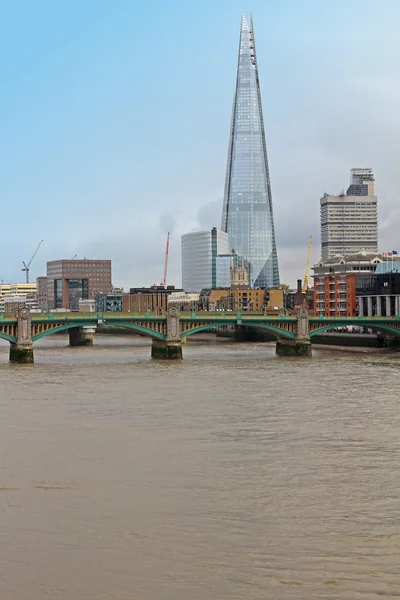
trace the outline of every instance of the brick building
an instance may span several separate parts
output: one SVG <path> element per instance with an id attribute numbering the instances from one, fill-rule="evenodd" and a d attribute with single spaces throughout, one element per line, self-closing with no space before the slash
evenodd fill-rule
<path id="1" fill-rule="evenodd" d="M 168 307 L 168 297 L 173 292 L 182 292 L 182 289 L 176 289 L 175 286 L 167 286 L 167 288 L 160 286 L 153 286 L 150 288 L 131 288 L 129 294 L 123 294 L 122 299 L 122 312 L 140 312 L 153 311 L 158 308 L 166 311 Z"/>
<path id="2" fill-rule="evenodd" d="M 112 292 L 111 273 L 111 260 L 77 260 L 63 260 L 51 261 L 47 263 L 47 300 L 49 309 L 63 308 L 73 310 L 79 310 L 79 300 L 93 298 L 99 294 L 108 294 Z"/>
<path id="3" fill-rule="evenodd" d="M 316 316 L 356 316 L 358 313 L 356 297 L 357 275 L 364 273 L 374 273 L 378 264 L 383 262 L 382 254 L 362 252 L 346 257 L 339 255 L 325 261 L 321 261 L 313 267 L 314 275 L 314 312 Z"/>

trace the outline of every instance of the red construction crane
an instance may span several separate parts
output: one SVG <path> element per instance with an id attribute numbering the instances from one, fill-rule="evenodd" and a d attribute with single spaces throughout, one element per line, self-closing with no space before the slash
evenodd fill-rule
<path id="1" fill-rule="evenodd" d="M 163 279 L 160 285 L 165 289 L 167 285 L 167 274 L 168 268 L 169 248 L 170 236 L 170 232 L 168 232 L 166 244 L 165 258 Z"/>

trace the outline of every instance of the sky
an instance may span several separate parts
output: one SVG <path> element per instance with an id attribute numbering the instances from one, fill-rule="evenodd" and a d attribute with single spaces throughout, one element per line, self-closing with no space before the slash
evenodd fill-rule
<path id="1" fill-rule="evenodd" d="M 0 0 L 0 114 L 0 203 L 1 209 L 0 282 L 23 281 L 22 261 L 28 262 L 40 240 L 44 242 L 31 266 L 31 279 L 46 272 L 46 261 L 65 258 L 113 259 L 113 284 L 130 288 L 162 281 L 166 234 L 171 231 L 168 284 L 181 285 L 180 236 L 189 231 L 220 225 L 241 16 L 242 12 L 253 14 L 270 171 L 281 282 L 293 286 L 304 274 L 309 236 L 313 236 L 312 263 L 320 259 L 319 200 L 324 192 L 339 193 L 348 187 L 351 167 L 371 167 L 375 173 L 380 217 L 379 239 L 381 251 L 399 250 L 400 130 L 400 2 L 396 0 L 301 0 L 245 0 L 159 1 L 113 0 L 17 0 Z"/>

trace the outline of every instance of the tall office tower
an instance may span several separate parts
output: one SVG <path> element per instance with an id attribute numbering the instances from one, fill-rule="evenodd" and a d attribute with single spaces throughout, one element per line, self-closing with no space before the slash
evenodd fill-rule
<path id="1" fill-rule="evenodd" d="M 374 176 L 371 169 L 351 169 L 350 185 L 346 194 L 334 195 L 325 194 L 320 200 L 321 230 L 321 257 L 323 261 L 331 258 L 339 254 L 345 256 L 353 255 L 361 251 L 378 252 L 378 219 L 377 198 L 374 194 Z"/>
<path id="2" fill-rule="evenodd" d="M 257 288 L 273 287 L 279 285 L 279 275 L 274 226 L 272 200 L 260 90 L 252 17 L 250 17 L 250 28 L 244 15 L 242 15 L 236 87 L 234 95 L 233 109 L 229 145 L 221 229 L 228 233 L 230 248 L 249 262 L 251 286 Z"/>
<path id="3" fill-rule="evenodd" d="M 203 289 L 219 287 L 225 284 L 225 276 L 222 284 L 219 280 L 219 268 L 217 272 L 217 256 L 228 254 L 228 237 L 226 233 L 213 228 L 214 229 L 193 232 L 184 234 L 181 239 L 182 261 L 182 286 L 185 291 L 199 292 Z"/>

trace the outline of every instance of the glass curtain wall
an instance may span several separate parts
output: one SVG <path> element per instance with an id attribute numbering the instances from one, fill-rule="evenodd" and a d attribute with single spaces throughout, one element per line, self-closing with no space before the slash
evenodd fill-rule
<path id="1" fill-rule="evenodd" d="M 257 288 L 274 287 L 279 285 L 279 275 L 274 226 L 271 190 L 257 64 L 252 16 L 250 19 L 250 28 L 243 14 L 241 26 L 237 78 L 236 88 L 234 98 L 226 177 L 221 230 L 228 233 L 230 247 L 240 256 L 249 261 L 250 279 L 251 286 Z"/>

